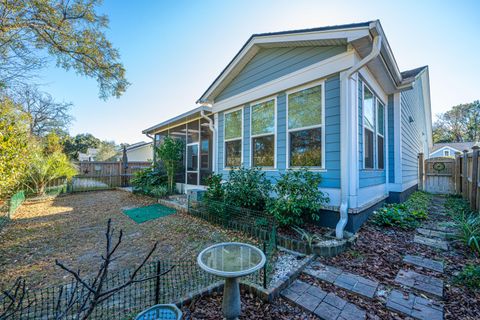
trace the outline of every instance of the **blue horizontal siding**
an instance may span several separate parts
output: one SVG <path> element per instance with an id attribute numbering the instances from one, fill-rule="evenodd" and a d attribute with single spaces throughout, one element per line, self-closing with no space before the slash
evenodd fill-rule
<path id="1" fill-rule="evenodd" d="M 346 51 L 346 46 L 310 46 L 306 47 L 297 47 L 265 48 L 261 49 L 247 64 L 234 79 L 215 99 L 216 102 L 220 101 L 278 78 L 313 64 L 329 58 Z"/>
<path id="2" fill-rule="evenodd" d="M 340 89 L 340 82 L 338 74 L 327 79 L 325 83 L 325 123 L 324 127 L 325 133 L 325 158 L 326 172 L 321 172 L 322 180 L 320 187 L 327 188 L 340 188 Z M 287 118 L 286 101 L 287 97 L 285 92 L 277 93 L 277 117 L 276 146 L 277 155 L 276 162 L 276 170 L 270 170 L 266 171 L 266 176 L 274 182 L 280 175 L 286 171 L 287 165 Z M 244 105 L 244 129 L 243 154 L 244 166 L 248 167 L 250 164 L 250 114 L 249 105 Z M 227 179 L 229 170 L 224 170 L 224 138 L 223 133 L 224 129 L 223 112 L 219 113 L 218 130 L 218 149 L 217 168 Z"/>

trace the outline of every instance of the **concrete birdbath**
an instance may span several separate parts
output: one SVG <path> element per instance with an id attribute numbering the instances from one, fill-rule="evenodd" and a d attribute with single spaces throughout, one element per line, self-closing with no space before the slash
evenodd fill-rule
<path id="1" fill-rule="evenodd" d="M 217 276 L 225 278 L 224 293 L 222 307 L 224 316 L 228 320 L 236 319 L 240 316 L 241 310 L 239 283 L 239 278 L 252 273 L 263 267 L 266 261 L 266 257 L 262 251 L 254 246 L 248 244 L 235 242 L 228 242 L 214 245 L 205 249 L 199 254 L 197 259 L 199 266 L 207 272 Z"/>

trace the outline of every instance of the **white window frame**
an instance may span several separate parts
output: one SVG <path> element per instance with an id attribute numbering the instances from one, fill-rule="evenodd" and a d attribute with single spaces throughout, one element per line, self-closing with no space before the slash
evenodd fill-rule
<path id="1" fill-rule="evenodd" d="M 375 147 L 374 151 L 376 151 L 375 164 L 375 168 L 380 171 L 385 170 L 386 165 L 385 144 L 385 133 L 386 129 L 385 124 L 385 120 L 386 106 L 377 96 L 375 100 L 376 105 L 375 110 L 375 121 L 376 119 L 375 126 L 375 130 L 376 134 L 375 135 Z M 383 168 L 379 168 L 378 157 L 378 138 L 379 136 L 383 138 L 383 145 L 384 143 L 383 149 L 384 153 L 383 158 Z M 380 134 L 378 129 L 378 110 L 380 106 L 380 104 L 383 108 L 383 134 Z"/>
<path id="2" fill-rule="evenodd" d="M 446 149 L 444 150 L 443 151 L 443 156 L 445 157 L 449 157 L 450 155 L 450 150 Z"/>
<path id="3" fill-rule="evenodd" d="M 320 167 L 317 166 L 307 167 L 309 170 L 326 172 L 326 161 L 325 156 L 326 152 L 325 137 L 325 79 L 323 79 L 318 81 L 312 82 L 286 91 L 286 158 L 286 169 L 300 169 L 301 167 L 294 166 L 290 166 L 290 132 L 294 132 L 299 131 L 317 128 L 321 128 L 321 147 L 322 145 L 321 151 L 322 163 Z M 321 101 L 322 122 L 320 125 L 316 125 L 292 129 L 289 129 L 289 116 L 289 95 L 314 87 L 318 86 L 321 85 L 322 98 Z"/>
<path id="4" fill-rule="evenodd" d="M 277 140 L 276 142 L 277 134 L 277 96 L 270 96 L 270 97 L 255 101 L 249 104 L 250 114 L 250 161 L 249 163 L 251 168 L 253 165 L 253 138 L 268 136 L 273 135 L 274 143 L 274 166 L 259 166 L 260 169 L 265 170 L 271 170 L 277 168 Z M 252 133 L 253 123 L 253 116 L 252 107 L 259 104 L 270 101 L 272 100 L 274 101 L 274 129 L 273 133 L 265 133 L 253 135 Z"/>
<path id="5" fill-rule="evenodd" d="M 232 109 L 223 113 L 223 143 L 224 147 L 223 162 L 223 166 L 224 170 L 231 170 L 235 168 L 236 167 L 227 166 L 226 163 L 226 155 L 227 157 L 226 146 L 227 142 L 239 140 L 241 141 L 241 151 L 240 156 L 241 160 L 240 167 L 243 163 L 243 148 L 244 128 L 244 106 L 240 106 Z M 225 138 L 226 124 L 226 118 L 227 114 L 228 114 L 239 111 L 240 110 L 241 112 L 241 133 L 240 138 L 236 138 L 228 139 Z"/>
<path id="6" fill-rule="evenodd" d="M 386 148 L 385 147 L 386 115 L 386 103 L 380 99 L 377 93 L 362 79 L 362 134 L 363 142 L 362 140 L 363 166 L 362 170 L 369 170 L 384 171 L 386 166 L 386 157 L 384 154 L 384 169 L 378 168 L 378 156 L 377 135 L 383 136 L 384 142 L 384 152 Z M 374 105 L 373 136 L 373 167 L 368 169 L 365 165 L 365 159 L 366 155 L 365 150 L 365 129 L 370 130 L 365 125 L 365 114 L 364 93 L 365 87 L 372 93 L 374 101 Z M 378 113 L 378 105 L 379 101 L 383 105 L 384 111 L 384 134 L 382 135 L 378 133 L 378 125 L 377 121 Z"/>

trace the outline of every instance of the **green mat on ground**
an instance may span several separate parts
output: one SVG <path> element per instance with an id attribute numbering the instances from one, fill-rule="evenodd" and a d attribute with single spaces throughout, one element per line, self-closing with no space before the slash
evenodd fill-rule
<path id="1" fill-rule="evenodd" d="M 175 209 L 164 206 L 160 204 L 155 204 L 153 205 L 145 206 L 131 209 L 127 209 L 123 210 L 124 214 L 125 214 L 133 220 L 138 223 L 142 223 L 151 220 L 166 216 L 175 213 L 176 211 Z"/>

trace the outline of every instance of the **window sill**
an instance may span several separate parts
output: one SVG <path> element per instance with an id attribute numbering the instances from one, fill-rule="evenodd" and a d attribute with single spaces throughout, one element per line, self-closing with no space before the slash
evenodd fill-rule
<path id="1" fill-rule="evenodd" d="M 365 169 L 361 169 L 360 171 L 371 172 L 385 172 L 385 169 L 377 169 L 363 168 Z"/>

